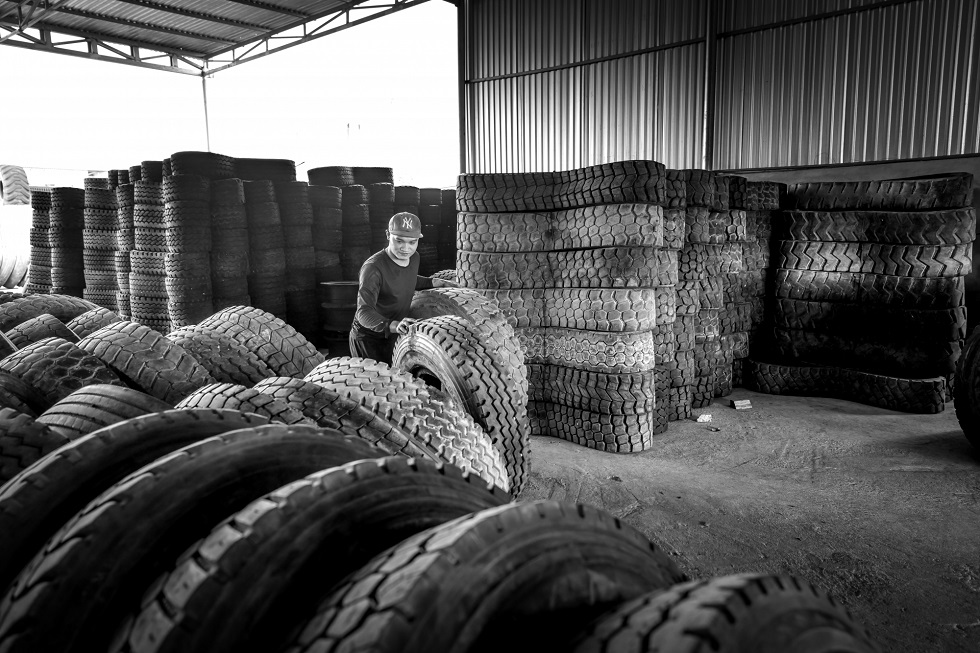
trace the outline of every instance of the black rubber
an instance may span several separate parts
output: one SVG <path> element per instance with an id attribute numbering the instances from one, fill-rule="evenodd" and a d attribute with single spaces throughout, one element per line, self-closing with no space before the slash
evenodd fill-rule
<path id="1" fill-rule="evenodd" d="M 174 407 L 168 403 L 132 388 L 109 385 L 93 384 L 76 390 L 46 410 L 37 421 L 56 429 L 70 438 L 74 439 L 109 425 L 150 413 L 165 411 Z"/>

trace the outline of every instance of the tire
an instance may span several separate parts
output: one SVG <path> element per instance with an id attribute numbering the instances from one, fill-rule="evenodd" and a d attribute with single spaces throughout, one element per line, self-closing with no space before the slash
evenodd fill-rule
<path id="1" fill-rule="evenodd" d="M 868 337 L 890 332 L 897 333 L 908 339 L 959 340 L 966 337 L 967 313 L 966 306 L 938 310 L 898 309 L 872 304 L 844 302 L 819 302 L 780 298 L 772 303 L 773 325 L 787 329 L 805 329 Z M 745 331 L 744 327 L 732 331 Z"/>
<path id="2" fill-rule="evenodd" d="M 614 453 L 628 453 L 644 451 L 652 446 L 654 435 L 667 431 L 666 406 L 662 412 L 653 407 L 649 412 L 625 414 L 596 412 L 555 403 L 532 401 L 528 407 L 531 435 L 559 438 L 584 447 Z"/>
<path id="3" fill-rule="evenodd" d="M 49 314 L 42 314 L 27 320 L 8 330 L 5 334 L 12 344 L 19 349 L 45 338 L 53 337 L 63 339 L 69 342 L 78 342 L 79 338 L 74 332 L 61 321 Z"/>
<path id="4" fill-rule="evenodd" d="M 538 501 L 485 509 L 420 533 L 381 554 L 335 589 L 319 607 L 317 614 L 293 643 L 294 649 L 307 651 L 319 647 L 342 650 L 356 641 L 368 651 L 496 650 L 516 647 L 521 650 L 563 650 L 573 635 L 567 625 L 591 619 L 619 603 L 655 589 L 665 589 L 685 579 L 671 559 L 639 533 L 607 514 L 583 505 Z M 378 583 L 371 594 L 360 591 L 368 577 Z M 346 611 L 356 611 L 360 620 L 341 620 Z"/>
<path id="5" fill-rule="evenodd" d="M 458 282 L 458 278 L 457 273 L 455 269 L 443 269 L 445 270 L 440 270 L 430 275 L 430 278 L 435 279 L 441 279 L 451 281 L 455 283 Z"/>
<path id="6" fill-rule="evenodd" d="M 276 376 L 274 371 L 263 361 L 239 341 L 218 331 L 194 325 L 178 329 L 167 334 L 167 338 L 192 355 L 217 382 L 238 384 L 249 387 L 266 378 Z"/>
<path id="7" fill-rule="evenodd" d="M 815 653 L 847 650 L 856 653 L 877 653 L 880 649 L 867 632 L 855 622 L 849 611 L 821 589 L 794 577 L 740 574 L 680 584 L 665 591 L 654 592 L 627 602 L 594 621 L 571 650 L 581 653 L 603 650 L 619 650 L 615 643 L 628 641 L 637 644 L 629 649 L 638 653 L 665 651 L 683 653 L 710 649 L 721 653 L 740 653 L 765 650 L 782 651 L 806 650 Z"/>
<path id="8" fill-rule="evenodd" d="M 920 211 L 966 207 L 970 205 L 972 192 L 972 175 L 965 173 L 952 173 L 944 175 L 937 175 L 888 180 L 849 182 L 823 182 L 792 184 L 788 188 L 788 207 L 800 210 L 858 210 Z"/>
<path id="9" fill-rule="evenodd" d="M 171 409 L 171 405 L 147 394 L 130 388 L 107 385 L 92 384 L 75 391 L 46 410 L 37 421 L 56 429 L 72 440 L 104 427 L 139 416 Z"/>
<path id="10" fill-rule="evenodd" d="M 379 460 L 354 462 L 313 474 L 261 499 L 265 506 L 260 520 L 251 519 L 251 512 L 240 512 L 221 523 L 197 546 L 184 555 L 160 587 L 178 585 L 187 588 L 176 601 L 162 589 L 146 601 L 129 643 L 132 653 L 142 651 L 152 632 L 154 650 L 189 652 L 246 648 L 261 650 L 283 650 L 290 636 L 313 612 L 315 607 L 334 585 L 384 550 L 417 533 L 472 512 L 503 505 L 509 498 L 505 493 L 447 464 L 390 456 Z M 208 545 L 227 532 L 236 532 L 235 540 L 217 552 Z"/>
<path id="11" fill-rule="evenodd" d="M 758 360 L 753 357 L 748 360 L 746 387 L 766 394 L 782 394 L 798 396 L 818 396 L 842 399 L 902 412 L 924 414 L 934 414 L 945 410 L 946 394 L 946 381 L 944 377 L 909 378 L 870 373 L 853 369 L 818 365 L 773 363 Z M 960 384 L 955 382 L 954 393 Z"/>
<path id="12" fill-rule="evenodd" d="M 305 380 L 327 389 L 359 404 L 372 413 L 388 421 L 395 433 L 376 444 L 393 453 L 421 456 L 455 465 L 515 494 L 502 454 L 490 438 L 449 394 L 430 387 L 406 373 L 370 359 L 341 357 L 327 360 L 306 376 Z"/>
<path id="13" fill-rule="evenodd" d="M 456 207 L 460 211 L 491 212 L 507 212 L 561 209 L 620 203 L 647 203 L 659 205 L 663 204 L 666 169 L 662 164 L 652 161 L 620 161 L 573 170 L 551 173 L 495 174 L 462 174 L 458 179 Z"/>
<path id="14" fill-rule="evenodd" d="M 124 385 L 119 376 L 101 360 L 75 344 L 59 338 L 46 338 L 28 345 L 0 361 L 0 370 L 18 376 L 42 395 L 46 403 L 45 409 L 51 406 L 81 387 L 94 384 Z"/>
<path id="15" fill-rule="evenodd" d="M 289 325 L 269 313 L 256 308 L 245 306 L 237 306 L 225 309 L 200 322 L 200 326 L 225 333 L 235 338 L 251 349 L 279 375 L 286 376 L 303 377 L 325 359 L 308 340 Z"/>
<path id="16" fill-rule="evenodd" d="M 185 549 L 207 533 L 217 521 L 246 507 L 252 500 L 315 471 L 359 459 L 381 457 L 384 453 L 364 442 L 332 431 L 308 427 L 269 425 L 230 432 L 191 444 L 132 473 L 91 501 L 55 534 L 22 572 L 0 606 L 0 641 L 6 650 L 85 651 L 109 649 L 112 641 L 129 630 L 127 621 L 138 608 L 141 595 L 159 574 L 166 572 Z M 81 595 L 92 597 L 80 605 L 76 598 Z"/>
<path id="17" fill-rule="evenodd" d="M 83 313 L 99 307 L 97 305 L 78 297 L 56 294 L 31 295 L 0 305 L 0 331 L 6 331 L 31 318 L 45 313 L 50 314 L 61 321 L 66 322 Z"/>
<path id="18" fill-rule="evenodd" d="M 253 389 L 230 383 L 210 383 L 189 394 L 176 404 L 175 408 L 199 408 L 234 409 L 267 417 L 270 421 L 291 425 L 311 425 L 315 422 L 282 401 Z"/>
<path id="19" fill-rule="evenodd" d="M 678 253 L 672 250 L 641 247 L 609 247 L 593 249 L 554 252 L 549 255 L 549 266 L 553 276 L 552 287 L 594 288 L 651 287 L 673 285 L 678 281 Z"/>
<path id="20" fill-rule="evenodd" d="M 71 319 L 66 325 L 78 338 L 84 338 L 101 328 L 108 325 L 122 320 L 117 314 L 110 310 L 102 307 L 101 306 L 81 314 Z"/>
<path id="21" fill-rule="evenodd" d="M 781 213 L 777 225 L 782 237 L 790 240 L 836 242 L 867 242 L 906 245 L 953 245 L 971 243 L 976 239 L 976 217 L 974 208 L 939 211 L 904 212 L 862 211 L 788 211 Z"/>
<path id="22" fill-rule="evenodd" d="M 972 244 L 935 246 L 929 245 L 886 245 L 874 243 L 831 243 L 784 240 L 777 244 L 776 267 L 831 272 L 864 273 L 913 277 L 955 277 L 969 274 L 972 269 Z"/>
<path id="23" fill-rule="evenodd" d="M 13 165 L 0 165 L 0 199 L 3 205 L 30 205 L 31 201 L 31 194 L 26 173 L 22 167 Z"/>
<path id="24" fill-rule="evenodd" d="M 527 399 L 526 380 L 509 362 L 484 344 L 481 329 L 462 317 L 446 315 L 422 320 L 413 325 L 410 332 L 397 341 L 393 355 L 393 367 L 422 378 L 452 396 L 487 433 L 504 460 L 512 493 L 516 496 L 527 482 L 529 436 L 526 405 Z"/>
<path id="25" fill-rule="evenodd" d="M 98 357 L 113 369 L 133 387 L 170 404 L 178 402 L 192 392 L 214 380 L 204 367 L 186 351 L 151 328 L 134 322 L 116 322 L 94 332 L 79 342 L 79 347 Z"/>
<path id="26" fill-rule="evenodd" d="M 184 446 L 225 432 L 268 424 L 268 418 L 235 410 L 187 409 L 149 414 L 112 425 L 67 443 L 55 452 L 36 461 L 0 488 L 0 543 L 5 554 L 0 560 L 0 590 L 4 593 L 19 571 L 63 524 L 91 500 L 133 471 Z"/>
<path id="27" fill-rule="evenodd" d="M 31 416 L 20 412 L 12 408 L 0 408 L 0 487 L 24 469 L 49 453 L 68 443 L 69 439 L 66 435 L 36 420 Z"/>
<path id="28" fill-rule="evenodd" d="M 980 331 L 975 327 L 964 345 L 963 353 L 956 364 L 953 386 L 952 391 L 956 418 L 966 438 L 976 449 L 980 451 L 980 400 L 980 386 L 977 382 L 977 372 L 980 365 L 980 345 Z"/>
<path id="29" fill-rule="evenodd" d="M 929 310 L 952 308 L 965 305 L 965 277 L 909 277 L 843 272 L 825 272 L 806 270 L 792 270 L 779 268 L 775 270 L 773 286 L 775 297 L 811 301 L 833 301 L 863 303 L 890 307 Z"/>
<path id="30" fill-rule="evenodd" d="M 0 407 L 7 408 L 12 408 L 31 417 L 37 417 L 50 405 L 41 392 L 18 376 L 8 372 L 0 372 Z"/>

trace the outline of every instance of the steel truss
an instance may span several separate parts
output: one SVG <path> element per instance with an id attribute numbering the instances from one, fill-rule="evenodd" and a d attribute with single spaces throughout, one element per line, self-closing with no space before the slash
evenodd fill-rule
<path id="1" fill-rule="evenodd" d="M 429 0 L 352 0 L 335 9 L 316 15 L 307 15 L 291 10 L 280 10 L 293 16 L 297 19 L 283 28 L 238 45 L 233 45 L 210 56 L 184 50 L 178 51 L 152 47 L 145 44 L 102 34 L 50 27 L 43 23 L 44 16 L 57 10 L 68 0 L 24 0 L 0 13 L 0 44 L 172 72 L 205 77 L 238 65 L 420 4 Z M 268 8 L 273 7 L 259 0 L 230 0 L 242 4 Z M 146 0 L 123 0 L 141 5 Z"/>

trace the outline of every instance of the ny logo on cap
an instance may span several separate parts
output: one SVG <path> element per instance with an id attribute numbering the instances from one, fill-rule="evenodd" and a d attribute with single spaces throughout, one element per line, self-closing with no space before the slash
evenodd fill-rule
<path id="1" fill-rule="evenodd" d="M 413 230 L 413 221 L 412 217 L 408 216 L 404 216 L 402 219 L 402 225 L 404 229 L 409 230 Z"/>

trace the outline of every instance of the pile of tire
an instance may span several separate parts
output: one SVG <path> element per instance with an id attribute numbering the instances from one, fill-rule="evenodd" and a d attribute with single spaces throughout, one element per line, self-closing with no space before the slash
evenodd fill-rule
<path id="1" fill-rule="evenodd" d="M 273 182 L 264 180 L 243 181 L 248 232 L 249 259 L 248 290 L 252 305 L 282 319 L 286 317 L 285 283 L 286 267 L 286 254 L 283 228 Z"/>
<path id="2" fill-rule="evenodd" d="M 299 181 L 275 182 L 275 191 L 281 217 L 285 247 L 288 254 L 286 258 L 285 293 L 287 322 L 310 339 L 316 337 L 318 324 L 316 261 L 313 233 L 314 216 L 307 182 Z"/>
<path id="3" fill-rule="evenodd" d="M 191 174 L 174 174 L 164 179 L 163 185 L 166 253 L 164 258 L 166 302 L 169 330 L 177 329 L 205 318 L 214 312 L 213 301 L 211 254 L 212 247 L 211 180 L 202 176 Z"/>
<path id="4" fill-rule="evenodd" d="M 372 231 L 368 190 L 365 186 L 358 184 L 351 184 L 340 187 L 342 194 L 342 211 L 343 217 L 342 228 L 343 234 L 342 238 L 343 246 L 340 257 L 343 280 L 354 280 L 358 279 L 360 268 L 364 261 L 373 253 L 372 246 Z"/>
<path id="5" fill-rule="evenodd" d="M 65 294 L 81 296 L 84 286 L 83 232 L 84 224 L 84 189 L 68 187 L 54 187 L 51 192 L 51 200 L 48 236 L 51 255 L 51 292 L 55 294 Z"/>
<path id="6" fill-rule="evenodd" d="M 456 270 L 456 225 L 457 221 L 456 200 L 456 188 L 443 188 L 441 192 L 441 200 L 440 204 L 441 212 L 441 228 L 438 240 L 438 270 Z"/>
<path id="7" fill-rule="evenodd" d="M 116 296 L 116 311 L 121 319 L 132 319 L 130 275 L 132 271 L 132 252 L 135 248 L 135 189 L 132 183 L 117 184 L 114 189 L 116 200 L 116 248 L 114 252 L 114 259 L 117 289 Z M 111 186 L 113 179 L 120 179 L 122 171 L 117 170 L 108 172 Z M 122 178 L 128 179 L 128 171 Z"/>
<path id="8" fill-rule="evenodd" d="M 386 248 L 388 243 L 386 232 L 390 218 L 396 212 L 394 208 L 395 200 L 395 186 L 391 183 L 380 182 L 366 185 L 368 192 L 369 212 L 371 231 L 371 251 L 379 251 Z"/>
<path id="9" fill-rule="evenodd" d="M 639 451 L 651 446 L 653 436 L 667 429 L 667 395 L 675 353 L 674 329 L 679 252 L 664 247 L 664 212 L 666 169 L 653 161 L 628 161 L 548 174 L 460 175 L 458 197 L 457 273 L 461 284 L 487 295 L 510 316 L 528 366 L 531 433 L 563 438 L 591 448 L 621 452 Z"/>
<path id="10" fill-rule="evenodd" d="M 110 187 L 108 178 L 95 178 L 89 177 L 84 180 L 84 203 L 83 256 L 85 288 L 82 294 L 83 298 L 113 311 L 118 310 L 117 297 L 118 290 L 116 264 L 118 214 L 116 191 Z"/>
<path id="11" fill-rule="evenodd" d="M 167 239 L 167 212 L 164 183 L 132 178 L 141 174 L 139 167 L 131 167 L 128 173 L 134 196 L 133 215 L 133 248 L 130 252 L 129 292 L 130 314 L 132 320 L 163 333 L 170 329 L 166 275 Z"/>
<path id="12" fill-rule="evenodd" d="M 210 270 L 213 308 L 217 311 L 230 306 L 249 305 L 253 302 L 249 293 L 248 276 L 250 268 L 249 257 L 249 232 L 243 179 L 233 178 L 212 181 L 210 198 L 212 251 Z"/>
<path id="13" fill-rule="evenodd" d="M 972 206 L 972 174 L 958 174 L 867 182 L 828 182 L 789 185 L 788 209 L 774 226 L 774 294 L 769 346 L 752 355 L 751 372 L 753 385 L 763 392 L 835 396 L 900 411 L 926 413 L 943 411 L 951 390 L 949 385 L 966 336 L 965 277 L 972 270 L 972 247 L 976 232 L 976 217 Z"/>
<path id="14" fill-rule="evenodd" d="M 30 261 L 25 288 L 25 294 L 46 294 L 51 292 L 51 249 L 49 235 L 52 188 L 31 186 L 30 191 L 30 197 L 32 212 L 32 223 L 29 237 L 30 249 Z"/>
<path id="15" fill-rule="evenodd" d="M 419 275 L 429 276 L 443 268 L 439 245 L 442 239 L 443 226 L 442 215 L 442 190 L 438 188 L 419 188 L 419 199 L 418 214 L 422 227 L 423 238 L 419 242 L 417 251 L 420 258 Z M 454 230 L 455 222 L 449 227 Z"/>

